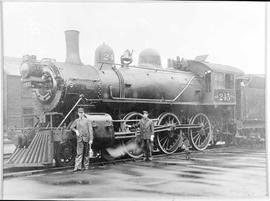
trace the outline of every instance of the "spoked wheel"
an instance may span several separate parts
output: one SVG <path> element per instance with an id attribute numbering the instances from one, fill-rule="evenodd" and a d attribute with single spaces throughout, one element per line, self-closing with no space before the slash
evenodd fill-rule
<path id="1" fill-rule="evenodd" d="M 75 161 L 76 153 L 76 143 L 69 142 L 65 142 L 67 143 L 58 144 L 56 149 L 55 158 L 57 167 L 58 166 L 67 167 L 65 166 L 70 166 L 74 165 Z"/>
<path id="2" fill-rule="evenodd" d="M 124 145 L 126 149 L 126 153 L 131 157 L 137 159 L 143 156 L 143 151 L 142 147 L 143 145 L 143 141 L 140 135 L 137 136 L 127 141 L 123 142 L 123 147 Z M 136 130 L 138 127 L 139 121 L 130 121 L 122 123 L 121 127 L 122 131 L 126 132 L 131 131 L 136 131 Z M 128 113 L 123 119 L 124 120 L 140 120 L 143 116 L 142 114 L 135 112 L 130 112 L 132 113 Z"/>
<path id="3" fill-rule="evenodd" d="M 195 129 L 190 129 L 190 130 L 189 134 L 192 145 L 196 150 L 205 150 L 208 146 L 212 137 L 212 133 L 211 124 L 209 119 L 205 114 L 201 113 L 199 113 L 193 117 L 190 123 L 191 124 L 197 124 L 201 125 L 201 128 Z"/>
<path id="4" fill-rule="evenodd" d="M 170 154 L 174 153 L 178 148 L 181 145 L 182 141 L 181 131 L 179 130 L 171 129 L 173 130 L 167 131 L 165 131 L 157 133 L 156 136 L 157 143 L 159 148 L 163 153 Z M 176 115 L 172 113 L 164 113 L 159 116 L 159 117 L 158 125 L 171 125 L 173 127 L 180 124 L 180 121 Z"/>
<path id="5" fill-rule="evenodd" d="M 123 119 L 124 120 L 136 120 L 134 121 L 129 121 L 121 123 L 121 130 L 125 132 L 130 131 L 134 131 L 138 127 L 139 121 L 137 120 L 139 120 L 144 116 L 140 113 L 136 112 L 131 112 L 127 114 L 126 114 Z"/>

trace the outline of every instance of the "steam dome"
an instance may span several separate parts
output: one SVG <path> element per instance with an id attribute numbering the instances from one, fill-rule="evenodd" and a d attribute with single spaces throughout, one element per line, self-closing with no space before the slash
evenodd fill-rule
<path id="1" fill-rule="evenodd" d="M 156 50 L 149 48 L 145 49 L 139 54 L 139 65 L 148 64 L 153 65 L 156 67 L 162 68 L 161 67 L 161 60 L 160 55 Z"/>

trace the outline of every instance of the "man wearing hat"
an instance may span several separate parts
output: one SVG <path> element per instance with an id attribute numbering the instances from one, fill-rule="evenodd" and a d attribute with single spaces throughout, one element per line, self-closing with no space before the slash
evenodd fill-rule
<path id="1" fill-rule="evenodd" d="M 150 162 L 152 154 L 151 151 L 151 140 L 153 140 L 154 134 L 154 128 L 152 120 L 151 121 L 148 117 L 148 113 L 147 111 L 143 111 L 143 118 L 139 121 L 140 132 L 144 141 L 144 145 L 143 148 L 145 155 L 145 160 Z"/>
<path id="2" fill-rule="evenodd" d="M 75 161 L 75 167 L 73 171 L 78 171 L 86 169 L 90 168 L 89 167 L 89 148 L 91 148 L 91 145 L 93 141 L 93 130 L 92 126 L 91 121 L 86 118 L 83 108 L 78 108 L 78 112 L 79 118 L 74 121 L 71 126 L 71 130 L 75 132 L 77 136 L 77 155 Z M 81 166 L 84 165 L 84 168 Z"/>

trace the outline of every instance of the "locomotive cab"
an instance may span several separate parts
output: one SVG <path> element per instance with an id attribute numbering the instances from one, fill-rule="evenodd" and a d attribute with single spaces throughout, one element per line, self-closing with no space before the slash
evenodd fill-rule
<path id="1" fill-rule="evenodd" d="M 242 71 L 234 67 L 211 63 L 207 62 L 203 62 L 194 60 L 188 60 L 188 65 L 187 70 L 188 70 L 197 74 L 204 79 L 204 98 L 203 102 L 216 105 L 236 105 L 235 79 L 238 76 L 243 75 Z"/>
<path id="2" fill-rule="evenodd" d="M 235 79 L 239 76 L 245 74 L 240 70 L 234 67 L 229 66 L 225 65 L 215 64 L 203 61 L 192 60 L 188 60 L 188 65 L 187 70 L 195 73 L 201 77 L 204 81 L 203 105 L 206 105 L 206 109 L 212 124 L 213 136 L 213 140 L 212 138 L 214 144 L 219 141 L 227 144 L 232 142 L 233 137 L 236 133 L 236 123 L 235 119 L 237 102 L 236 101 L 236 96 Z"/>

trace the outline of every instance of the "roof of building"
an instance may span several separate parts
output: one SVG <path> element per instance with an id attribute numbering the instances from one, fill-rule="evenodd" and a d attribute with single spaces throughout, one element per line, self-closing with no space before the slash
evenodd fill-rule
<path id="1" fill-rule="evenodd" d="M 4 73 L 6 73 L 8 75 L 22 76 L 20 74 L 20 70 L 19 70 L 21 62 L 22 62 L 22 58 L 11 57 L 5 56 L 4 59 Z"/>

